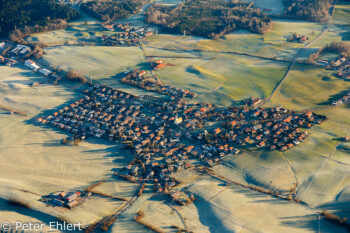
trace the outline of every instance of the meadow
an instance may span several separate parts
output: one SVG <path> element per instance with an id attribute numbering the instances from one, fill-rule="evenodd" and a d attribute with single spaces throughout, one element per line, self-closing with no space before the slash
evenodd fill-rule
<path id="1" fill-rule="evenodd" d="M 87 140 L 76 146 L 68 146 L 62 145 L 62 139 L 69 135 L 49 127 L 43 127 L 35 123 L 35 118 L 42 114 L 46 114 L 78 98 L 82 95 L 72 89 L 79 88 L 79 84 L 75 87 L 67 87 L 65 83 L 58 85 L 48 84 L 43 77 L 33 73 L 24 67 L 9 67 L 1 66 L 0 91 L 0 105 L 25 112 L 27 116 L 15 114 L 11 115 L 6 111 L 0 111 L 0 160 L 2 167 L 0 174 L 0 197 L 4 199 L 12 198 L 29 204 L 33 210 L 27 210 L 18 218 L 27 221 L 34 218 L 47 223 L 52 216 L 63 217 L 70 222 L 80 222 L 86 226 L 106 215 L 121 205 L 123 201 L 103 197 L 97 195 L 88 200 L 79 208 L 63 214 L 38 201 L 41 197 L 56 191 L 71 191 L 82 190 L 99 180 L 106 179 L 110 185 L 107 189 L 102 186 L 98 191 L 109 193 L 111 189 L 118 190 L 118 195 L 127 197 L 131 195 L 128 182 L 113 179 L 113 171 L 127 164 L 131 158 L 125 153 L 119 150 L 117 144 L 94 140 Z M 23 212 L 21 208 L 4 206 L 1 212 L 0 219 L 13 221 L 12 216 L 17 216 L 15 211 Z M 42 83 L 37 88 L 29 85 L 34 82 Z"/>
<path id="2" fill-rule="evenodd" d="M 322 67 L 318 67 L 310 65 L 295 65 L 291 72 L 282 85 L 272 98 L 271 101 L 267 106 L 271 106 L 280 104 L 287 108 L 295 110 L 303 110 L 321 107 L 330 104 L 330 99 L 333 96 L 338 96 L 340 92 L 343 92 L 349 89 L 350 83 L 338 78 L 334 76 L 334 70 L 327 70 Z"/>
<path id="3" fill-rule="evenodd" d="M 295 33 L 309 37 L 309 40 L 316 38 L 323 28 L 323 25 L 316 23 L 292 20 L 285 20 L 273 19 L 273 30 L 262 35 L 255 34 L 245 31 L 239 31 L 231 33 L 217 40 L 208 40 L 202 41 L 197 44 L 198 48 L 203 50 L 218 51 L 225 51 L 245 53 L 261 56 L 286 60 L 291 60 L 293 56 L 297 53 L 298 49 L 305 45 L 301 43 L 291 43 L 286 41 L 288 37 Z"/>

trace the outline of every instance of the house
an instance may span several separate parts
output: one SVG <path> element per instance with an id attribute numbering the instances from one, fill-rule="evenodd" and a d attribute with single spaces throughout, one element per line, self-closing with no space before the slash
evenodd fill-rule
<path id="1" fill-rule="evenodd" d="M 299 40 L 300 43 L 305 43 L 307 41 L 307 37 L 306 36 L 302 36 Z"/>
<path id="2" fill-rule="evenodd" d="M 17 63 L 17 61 L 13 59 L 7 58 L 5 60 L 5 64 L 8 66 L 12 66 Z"/>
<path id="3" fill-rule="evenodd" d="M 308 118 L 312 117 L 313 113 L 312 112 L 308 112 L 304 115 Z"/>
<path id="4" fill-rule="evenodd" d="M 108 25 L 106 24 L 102 26 L 104 30 L 105 29 L 111 31 L 115 30 L 114 29 L 114 25 Z"/>
<path id="5" fill-rule="evenodd" d="M 49 70 L 45 69 L 40 69 L 39 72 L 40 73 L 44 75 L 44 76 L 48 76 L 53 73 Z"/>
<path id="6" fill-rule="evenodd" d="M 321 59 L 318 59 L 315 63 L 324 67 L 328 66 L 329 64 L 329 62 L 325 60 Z"/>
<path id="7" fill-rule="evenodd" d="M 252 106 L 256 106 L 262 102 L 263 101 L 259 98 L 252 98 L 250 99 L 251 103 Z"/>
<path id="8" fill-rule="evenodd" d="M 177 117 L 176 115 L 174 122 L 177 126 L 179 124 L 182 123 L 183 120 L 182 117 Z"/>
<path id="9" fill-rule="evenodd" d="M 159 63 L 161 64 L 157 64 L 154 68 L 154 70 L 159 70 L 165 67 L 166 65 L 166 63 Z"/>
<path id="10" fill-rule="evenodd" d="M 25 63 L 26 66 L 35 71 L 41 68 L 33 61 L 31 60 L 26 60 Z"/>
<path id="11" fill-rule="evenodd" d="M 214 130 L 215 135 L 216 134 L 219 134 L 221 132 L 220 128 L 218 128 Z"/>

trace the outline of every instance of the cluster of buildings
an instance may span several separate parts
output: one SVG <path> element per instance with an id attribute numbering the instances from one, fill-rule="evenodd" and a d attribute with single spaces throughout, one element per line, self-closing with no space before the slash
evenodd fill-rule
<path id="1" fill-rule="evenodd" d="M 293 33 L 293 35 L 287 39 L 287 42 L 303 43 L 306 43 L 308 41 L 308 37 L 304 35 L 300 35 L 295 33 Z"/>
<path id="2" fill-rule="evenodd" d="M 350 103 L 350 93 L 349 91 L 346 95 L 339 99 L 332 102 L 332 105 L 338 106 L 348 103 Z"/>
<path id="3" fill-rule="evenodd" d="M 339 57 L 332 62 L 332 66 L 336 68 L 334 69 L 337 69 L 338 73 L 337 72 L 338 77 L 342 78 L 346 81 L 350 81 L 350 59 L 343 57 Z"/>
<path id="4" fill-rule="evenodd" d="M 156 61 L 151 63 L 152 67 L 152 69 L 157 71 L 158 70 L 162 69 L 162 68 L 166 67 L 167 64 L 164 62 L 162 61 L 164 60 L 158 60 Z"/>
<path id="5" fill-rule="evenodd" d="M 91 192 L 86 193 L 82 193 L 78 191 L 76 192 L 68 192 L 60 191 L 62 192 L 57 192 L 50 194 L 47 198 L 43 199 L 48 203 L 53 205 L 54 206 L 69 208 L 70 209 L 83 203 L 84 202 L 86 197 L 89 198 L 91 197 Z"/>
<path id="6" fill-rule="evenodd" d="M 270 109 L 253 109 L 249 107 L 233 107 L 221 109 L 206 103 L 189 104 L 182 99 L 183 95 L 178 95 L 171 101 L 144 102 L 132 95 L 116 89 L 91 83 L 84 93 L 84 97 L 66 106 L 49 116 L 38 118 L 39 122 L 47 124 L 69 132 L 73 135 L 72 140 L 92 137 L 125 143 L 125 149 L 132 150 L 138 162 L 131 164 L 120 171 L 119 175 L 133 182 L 141 177 L 143 181 L 153 183 L 156 192 L 169 192 L 179 183 L 170 175 L 186 169 L 191 169 L 194 160 L 209 165 L 213 165 L 228 155 L 240 153 L 239 148 L 244 144 L 249 144 L 253 147 L 263 147 L 270 150 L 285 150 L 303 141 L 308 133 L 300 131 L 299 127 L 310 127 L 315 123 L 321 123 L 324 118 L 312 113 L 300 114 L 292 113 L 281 107 Z M 210 130 L 210 126 L 219 124 L 223 126 Z"/>
<path id="7" fill-rule="evenodd" d="M 256 147 L 265 148 L 268 150 L 275 150 L 284 151 L 293 147 L 303 142 L 307 135 L 307 131 L 301 131 L 300 128 L 310 128 L 314 124 L 321 124 L 326 118 L 323 116 L 310 112 L 303 114 L 292 113 L 281 107 L 278 107 L 270 109 L 264 109 L 260 108 L 256 109 L 236 108 L 231 108 L 226 110 L 225 117 L 226 121 L 223 128 L 217 128 L 213 130 L 211 135 L 207 132 L 198 135 L 198 137 L 217 144 L 221 144 L 228 143 L 223 147 L 219 147 L 219 149 L 225 149 L 230 142 L 240 146 L 245 145 L 251 147 Z"/>
<path id="8" fill-rule="evenodd" d="M 21 45 L 19 44 L 13 49 L 9 52 L 9 53 L 14 56 L 23 57 L 27 55 L 32 51 L 30 47 L 25 45 Z"/>
<path id="9" fill-rule="evenodd" d="M 7 66 L 12 66 L 16 64 L 17 62 L 15 59 L 11 58 L 4 58 L 4 57 L 0 55 L 0 64 L 3 64 Z"/>
<path id="10" fill-rule="evenodd" d="M 143 39 L 154 34 L 152 33 L 154 32 L 148 31 L 144 28 L 139 28 L 139 29 L 132 27 L 127 26 L 123 26 L 123 24 L 118 24 L 117 26 L 112 24 L 106 24 L 102 26 L 104 29 L 114 31 L 115 28 L 119 29 L 124 31 L 111 36 L 103 35 L 101 38 L 102 44 L 108 46 L 140 46 L 141 44 L 142 39 Z"/>
<path id="11" fill-rule="evenodd" d="M 342 56 L 340 56 L 331 61 L 326 60 L 322 59 L 319 59 L 315 61 L 315 64 L 325 67 L 329 68 L 330 69 L 337 70 L 337 75 L 338 77 L 343 79 L 346 81 L 350 81 L 350 59 Z"/>
<path id="12" fill-rule="evenodd" d="M 38 72 L 43 75 L 47 77 L 51 77 L 53 80 L 57 82 L 61 80 L 61 77 L 54 74 L 53 73 L 51 70 L 44 68 L 42 68 L 37 64 L 33 61 L 29 59 L 27 60 L 26 60 L 24 64 L 33 71 L 36 72 Z"/>
<path id="13" fill-rule="evenodd" d="M 193 98 L 197 97 L 198 94 L 185 89 L 179 88 L 169 85 L 163 85 L 158 78 L 159 77 L 154 76 L 148 77 L 146 75 L 146 71 L 129 68 L 129 70 L 124 73 L 125 75 L 126 76 L 121 79 L 121 82 L 125 83 L 142 88 L 148 90 L 154 91 L 159 93 L 169 95 L 171 100 L 171 101 L 175 101 L 176 99 L 183 98 Z M 161 63 L 159 64 L 163 64 L 165 63 Z"/>

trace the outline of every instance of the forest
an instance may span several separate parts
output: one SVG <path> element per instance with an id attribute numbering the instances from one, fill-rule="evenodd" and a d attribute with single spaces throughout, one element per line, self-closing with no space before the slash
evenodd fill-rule
<path id="1" fill-rule="evenodd" d="M 126 0 L 116 1 L 108 0 L 100 1 L 94 0 L 96 1 L 90 1 L 82 4 L 81 6 L 81 10 L 90 15 L 100 20 L 105 21 L 114 20 L 128 16 L 129 14 L 133 14 L 137 12 L 142 6 L 145 2 L 144 0 Z"/>
<path id="2" fill-rule="evenodd" d="M 324 22 L 328 20 L 329 18 L 329 11 L 333 0 L 283 0 L 283 1 L 285 8 L 284 13 L 285 15 L 296 19 L 312 21 L 319 22 Z"/>
<path id="3" fill-rule="evenodd" d="M 245 3 L 233 0 L 229 1 L 223 0 L 190 0 L 185 3 L 181 3 L 175 7 L 153 4 L 147 11 L 145 21 L 152 24 L 158 25 L 164 30 L 171 33 L 181 34 L 185 32 L 187 34 L 206 37 L 216 39 L 226 34 L 239 29 L 245 29 L 255 33 L 262 34 L 272 29 L 272 23 L 270 18 L 259 9 L 254 7 L 253 3 Z"/>
<path id="4" fill-rule="evenodd" d="M 22 31 L 25 27 L 27 32 L 35 32 L 44 31 L 46 26 L 55 24 L 59 21 L 55 28 L 57 29 L 57 25 L 65 26 L 66 24 L 61 22 L 61 20 L 70 20 L 78 17 L 80 13 L 71 7 L 55 3 L 55 0 L 0 0 L 0 36 L 5 36 L 14 30 L 18 30 Z M 53 27 L 46 27 L 47 31 L 48 29 Z M 33 28 L 37 28 L 34 30 Z"/>

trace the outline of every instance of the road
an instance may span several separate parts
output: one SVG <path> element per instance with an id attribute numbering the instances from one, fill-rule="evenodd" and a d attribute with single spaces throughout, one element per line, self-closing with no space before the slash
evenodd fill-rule
<path id="1" fill-rule="evenodd" d="M 110 219 L 110 218 L 119 216 L 121 214 L 125 211 L 137 200 L 138 196 L 138 194 L 139 188 L 135 194 L 130 200 L 125 203 L 120 207 L 119 207 L 110 215 L 104 218 L 96 224 L 96 228 L 91 232 L 101 232 L 101 225 L 102 227 L 104 223 Z M 142 185 L 142 181 L 141 184 L 140 182 L 140 189 Z"/>
<path id="2" fill-rule="evenodd" d="M 285 74 L 278 84 L 276 86 L 270 95 L 266 100 L 264 103 L 264 104 L 270 101 L 271 99 L 274 95 L 279 89 L 282 85 L 283 83 L 290 73 L 296 62 L 296 60 L 303 51 L 304 49 L 309 47 L 318 41 L 328 30 L 331 26 L 333 21 L 333 16 L 335 8 L 336 2 L 336 0 L 334 0 L 333 4 L 332 5 L 330 13 L 330 17 L 327 24 L 323 29 L 321 33 L 313 40 L 306 44 L 305 45 L 304 47 L 300 48 L 293 58 Z"/>

